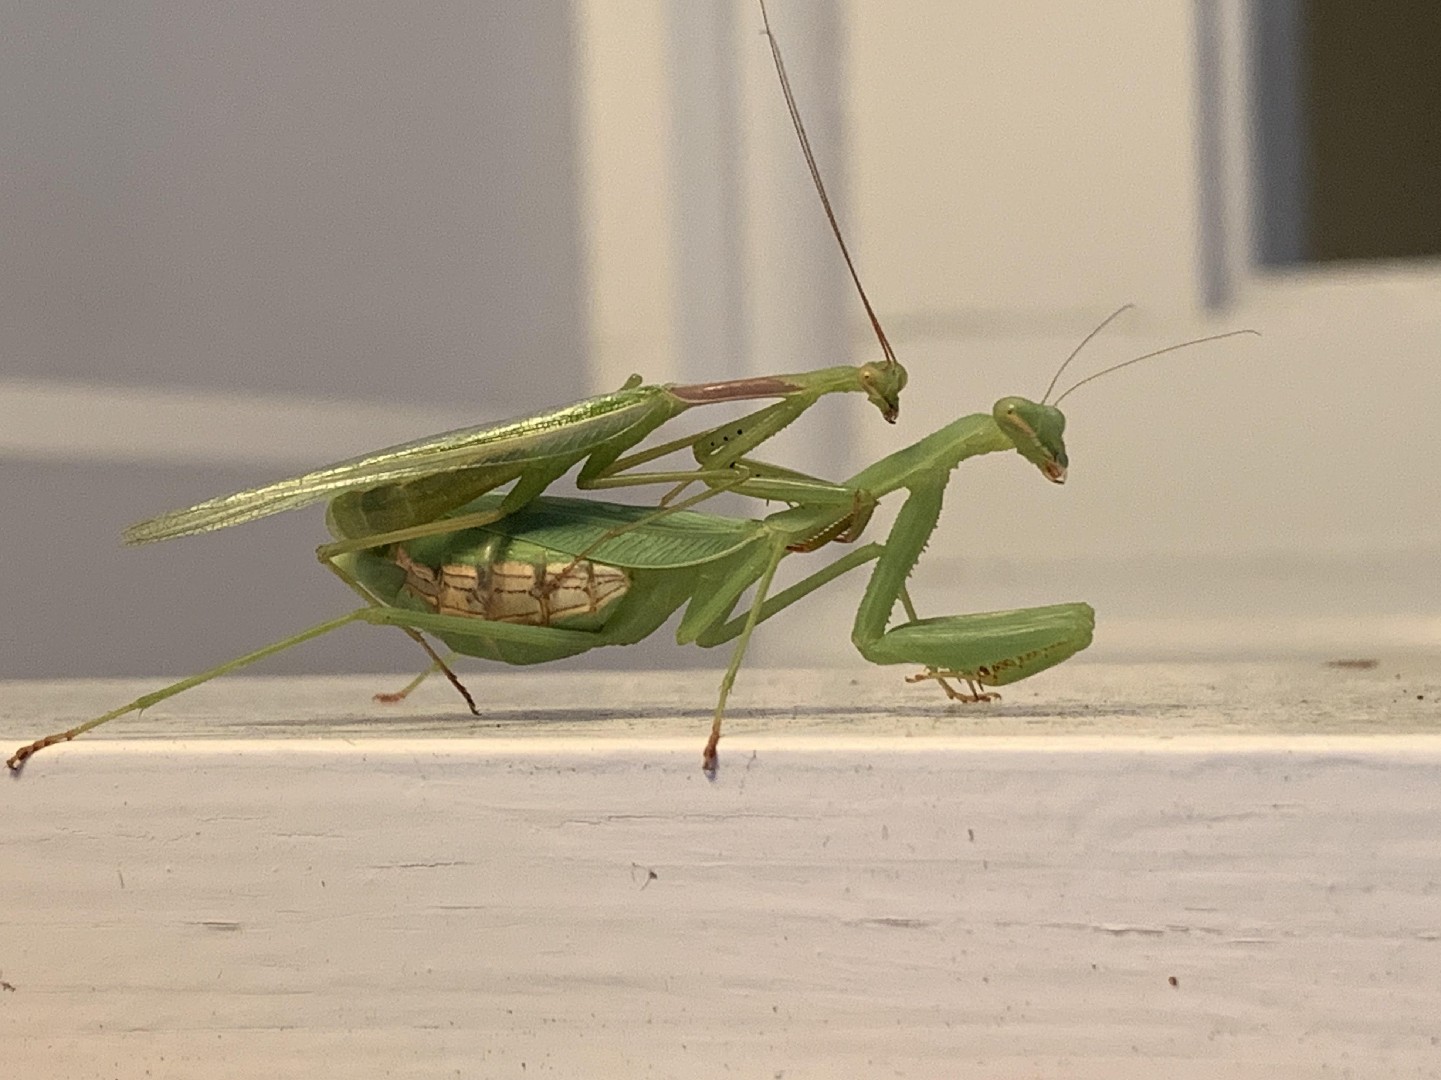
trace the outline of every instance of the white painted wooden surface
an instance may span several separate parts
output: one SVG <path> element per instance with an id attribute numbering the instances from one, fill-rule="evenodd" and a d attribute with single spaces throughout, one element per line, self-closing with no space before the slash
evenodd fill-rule
<path id="1" fill-rule="evenodd" d="M 1190 1077 L 1441 1076 L 1441 661 L 1414 657 L 1355 672 L 1308 663 L 1233 665 L 1070 664 L 981 709 L 959 709 L 885 671 L 746 673 L 717 783 L 696 768 L 714 671 L 673 675 L 507 674 L 474 680 L 490 720 L 462 720 L 440 686 L 385 719 L 365 680 L 229 679 L 98 737 L 39 755 L 20 779 L 0 785 L 0 1028 L 7 1077 L 620 1076 Z M 86 682 L 0 684 L 3 746 L 99 709 L 144 686 Z"/>

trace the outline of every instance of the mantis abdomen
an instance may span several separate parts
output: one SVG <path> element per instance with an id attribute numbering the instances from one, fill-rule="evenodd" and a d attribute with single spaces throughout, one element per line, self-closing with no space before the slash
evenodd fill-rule
<path id="1" fill-rule="evenodd" d="M 533 626 L 595 626 L 595 617 L 626 594 L 631 580 L 624 570 L 584 559 L 577 560 L 536 549 L 527 559 L 517 553 L 483 562 L 465 561 L 428 565 L 415 561 L 403 546 L 395 546 L 391 558 L 405 575 L 400 591 L 438 614 Z"/>

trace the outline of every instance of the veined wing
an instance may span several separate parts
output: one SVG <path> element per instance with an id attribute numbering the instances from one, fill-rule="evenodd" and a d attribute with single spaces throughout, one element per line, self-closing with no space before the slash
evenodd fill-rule
<path id="1" fill-rule="evenodd" d="M 565 554 L 578 555 L 583 552 L 594 561 L 631 569 L 671 569 L 702 564 L 726 556 L 761 539 L 764 526 L 756 520 L 678 510 L 642 524 L 643 519 L 656 515 L 656 508 L 606 502 L 592 499 L 542 496 L 518 511 L 482 527 L 486 532 L 527 541 Z M 499 502 L 500 495 L 486 495 L 468 504 L 456 514 L 484 511 Z M 622 527 L 627 531 L 607 538 L 607 533 Z"/>
<path id="2" fill-rule="evenodd" d="M 663 387 L 639 386 L 584 400 L 573 405 L 496 424 L 457 429 L 352 458 L 297 476 L 210 500 L 132 525 L 123 533 L 126 544 L 139 544 L 222 528 L 293 509 L 345 493 L 467 468 L 489 466 L 522 468 L 527 461 L 558 458 L 579 461 L 608 440 L 654 418 L 654 404 Z"/>

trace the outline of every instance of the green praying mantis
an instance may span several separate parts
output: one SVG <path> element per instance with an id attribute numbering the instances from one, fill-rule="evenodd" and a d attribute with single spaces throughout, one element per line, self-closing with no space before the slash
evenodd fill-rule
<path id="1" fill-rule="evenodd" d="M 878 664 L 910 664 L 923 669 L 907 681 L 934 680 L 953 701 L 986 701 L 995 696 L 985 688 L 1008 685 L 1059 663 L 1091 644 L 1095 613 L 1087 603 L 1068 603 L 1018 610 L 922 619 L 904 585 L 939 520 L 944 494 L 954 470 L 968 458 L 1012 449 L 1055 484 L 1065 483 L 1068 465 L 1060 400 L 1080 386 L 1114 370 L 1182 348 L 1254 331 L 1241 330 L 1161 349 L 1085 377 L 1049 403 L 1041 402 L 1005 396 L 988 412 L 965 416 L 838 483 L 752 462 L 739 462 L 727 488 L 789 505 L 761 519 L 739 519 L 674 508 L 660 509 L 540 495 L 515 511 L 496 517 L 507 496 L 489 492 L 454 510 L 426 535 L 380 545 L 351 546 L 333 558 L 334 567 L 369 603 L 349 613 L 141 697 L 101 716 L 22 747 L 7 762 L 16 771 L 35 752 L 355 621 L 433 635 L 457 653 L 518 665 L 549 662 L 603 646 L 632 644 L 652 634 L 684 605 L 676 640 L 708 647 L 736 640 L 722 683 L 702 764 L 714 776 L 725 708 L 754 627 L 851 570 L 875 562 L 853 624 L 852 641 L 865 659 Z M 905 499 L 884 542 L 865 543 L 771 596 L 770 586 L 783 559 L 858 540 L 881 499 L 901 491 Z M 330 525 L 341 545 L 356 540 L 332 514 Z M 753 591 L 746 612 L 732 615 L 747 590 Z M 907 621 L 889 626 L 898 600 Z"/>
<path id="2" fill-rule="evenodd" d="M 135 524 L 123 532 L 126 544 L 142 544 L 216 530 L 329 499 L 328 515 L 349 537 L 318 549 L 322 562 L 362 549 L 489 523 L 521 510 L 579 463 L 576 487 L 589 491 L 666 483 L 677 485 L 659 501 L 665 506 L 693 482 L 706 483 L 710 490 L 695 499 L 735 486 L 743 458 L 796 420 L 822 397 L 834 393 L 862 392 L 889 423 L 896 423 L 908 372 L 900 364 L 863 287 L 824 184 L 762 1 L 760 7 L 775 67 L 790 117 L 826 218 L 883 353 L 883 360 L 855 366 L 841 365 L 814 371 L 695 384 L 646 384 L 635 374 L 617 391 L 497 424 L 462 428 L 376 451 L 294 477 L 213 499 Z M 660 427 L 696 406 L 776 398 L 776 403 L 716 427 L 631 454 L 625 454 Z M 700 469 L 634 471 L 660 458 L 689 448 Z M 456 519 L 452 512 L 509 483 L 505 498 Z"/>
<path id="3" fill-rule="evenodd" d="M 755 464 L 747 456 L 802 415 L 824 395 L 862 392 L 888 422 L 895 423 L 908 373 L 898 361 L 862 285 L 815 160 L 762 0 L 761 12 L 786 104 L 819 199 L 882 351 L 881 361 L 791 374 L 760 376 L 712 383 L 647 385 L 634 375 L 617 391 L 498 424 L 463 428 L 373 452 L 300 475 L 214 499 L 138 523 L 123 533 L 126 544 L 142 544 L 216 530 L 329 499 L 326 516 L 336 540 L 316 549 L 319 560 L 371 603 L 375 600 L 339 560 L 358 551 L 486 525 L 521 510 L 579 463 L 576 487 L 591 491 L 655 484 L 672 484 L 658 505 L 679 510 L 736 486 Z M 774 402 L 735 421 L 628 454 L 661 426 L 697 406 L 773 398 Z M 682 450 L 692 450 L 698 469 L 645 470 L 651 462 Z M 419 632 L 407 632 L 477 711 L 469 693 Z M 699 494 L 678 502 L 681 491 L 696 482 L 706 485 Z M 511 484 L 499 500 L 481 497 Z"/>
<path id="4" fill-rule="evenodd" d="M 1067 358 L 1040 402 L 1004 397 L 991 411 L 962 418 L 838 484 L 755 460 L 750 453 L 828 393 L 860 390 L 893 422 L 906 378 L 865 295 L 827 197 L 767 20 L 772 57 L 817 191 L 886 359 L 879 363 L 691 386 L 643 386 L 636 376 L 617 392 L 497 426 L 469 428 L 409 443 L 152 519 L 126 530 L 127 543 L 143 543 L 222 528 L 326 499 L 332 541 L 316 551 L 323 563 L 366 601 L 364 606 L 20 748 L 6 762 L 16 772 L 38 751 L 355 621 L 401 628 L 421 647 L 477 713 L 468 691 L 423 636 L 430 633 L 456 653 L 516 664 L 540 663 L 647 637 L 684 605 L 677 641 L 709 647 L 736 640 L 721 687 L 702 764 L 713 776 L 725 707 L 755 626 L 854 568 L 876 562 L 851 634 L 863 657 L 879 664 L 915 664 L 956 701 L 988 700 L 987 687 L 1007 685 L 1058 663 L 1090 644 L 1094 615 L 1081 603 L 979 615 L 920 619 L 904 585 L 939 517 L 944 490 L 955 467 L 972 456 L 1013 448 L 1056 484 L 1064 482 L 1067 465 L 1059 400 L 1098 376 L 1184 346 L 1172 346 L 1097 372 L 1045 404 L 1062 371 L 1108 319 Z M 860 538 L 881 498 L 903 490 L 907 496 L 886 540 L 863 545 L 772 596 L 770 586 L 782 560 Z M 694 405 L 768 397 L 780 400 L 734 422 L 629 454 L 651 432 Z M 552 482 L 582 461 L 576 484 L 585 491 L 665 482 L 674 485 L 654 508 L 545 496 Z M 760 519 L 727 518 L 688 509 L 720 491 L 787 503 L 789 507 Z M 684 448 L 692 451 L 699 469 L 635 472 L 638 467 Z M 907 622 L 887 628 L 897 599 L 907 612 Z M 754 590 L 746 613 L 732 617 L 746 590 Z M 683 501 L 677 496 L 693 482 L 704 489 Z"/>

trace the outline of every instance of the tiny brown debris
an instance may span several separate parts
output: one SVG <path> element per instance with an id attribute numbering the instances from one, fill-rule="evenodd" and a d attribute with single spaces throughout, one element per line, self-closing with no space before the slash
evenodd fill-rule
<path id="1" fill-rule="evenodd" d="M 1379 660 L 1372 658 L 1342 658 L 1326 661 L 1324 666 L 1331 668 L 1349 670 L 1371 670 L 1378 666 Z"/>
<path id="2" fill-rule="evenodd" d="M 1168 983 L 1172 988 L 1178 987 L 1179 983 L 1177 977 L 1173 975 L 1168 977 Z"/>

